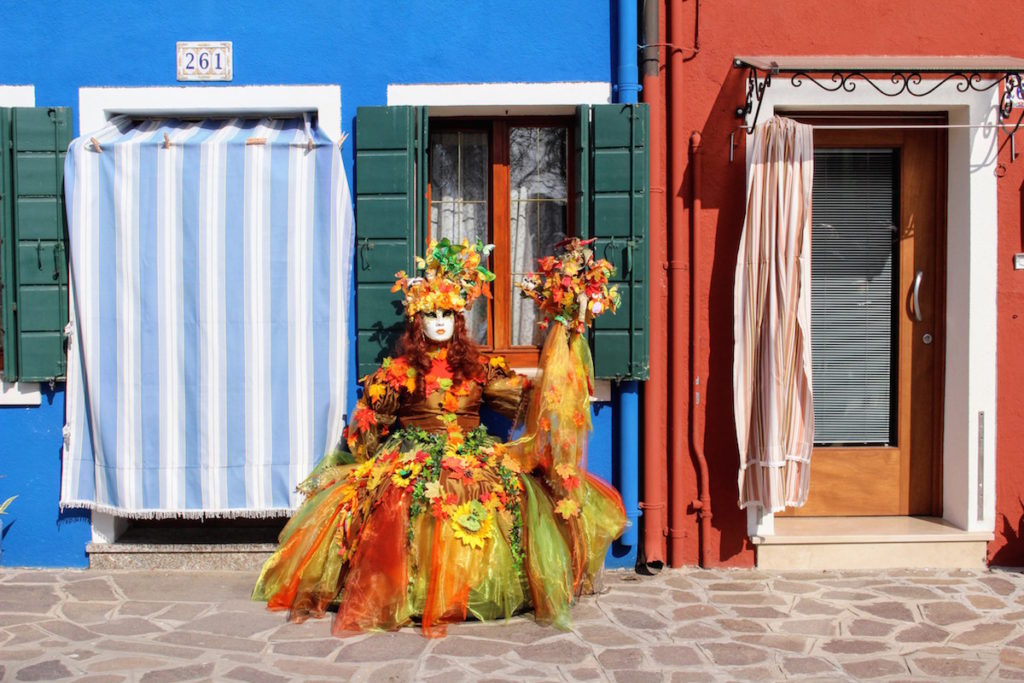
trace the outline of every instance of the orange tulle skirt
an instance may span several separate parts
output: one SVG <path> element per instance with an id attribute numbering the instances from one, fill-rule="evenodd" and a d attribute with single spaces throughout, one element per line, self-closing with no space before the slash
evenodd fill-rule
<path id="1" fill-rule="evenodd" d="M 329 457 L 315 470 L 307 499 L 282 531 L 279 548 L 265 564 L 253 594 L 274 610 L 286 610 L 293 621 L 322 616 L 333 606 L 338 607 L 331 630 L 337 635 L 372 630 L 391 630 L 418 623 L 428 637 L 444 636 L 446 624 L 469 619 L 500 619 L 531 609 L 538 621 L 568 629 L 570 607 L 578 595 L 592 590 L 609 545 L 624 530 L 625 514 L 618 492 L 585 470 L 585 449 L 590 426 L 590 367 L 586 343 L 556 328 L 550 335 L 543 354 L 544 371 L 527 410 L 524 438 L 501 444 L 479 428 L 452 441 L 448 433 L 409 428 L 396 431 L 371 459 L 359 464 Z"/>

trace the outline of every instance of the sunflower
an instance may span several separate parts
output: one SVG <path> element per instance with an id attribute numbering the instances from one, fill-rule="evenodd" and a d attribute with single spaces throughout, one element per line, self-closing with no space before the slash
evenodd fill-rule
<path id="1" fill-rule="evenodd" d="M 468 546 L 479 549 L 483 548 L 485 540 L 491 536 L 493 525 L 493 514 L 478 500 L 472 500 L 459 505 L 451 515 L 451 525 L 457 538 Z"/>
<path id="2" fill-rule="evenodd" d="M 401 488 L 408 488 L 418 475 L 422 469 L 422 464 L 415 462 L 411 462 L 406 464 L 400 464 L 391 475 L 391 480 L 394 485 Z"/>

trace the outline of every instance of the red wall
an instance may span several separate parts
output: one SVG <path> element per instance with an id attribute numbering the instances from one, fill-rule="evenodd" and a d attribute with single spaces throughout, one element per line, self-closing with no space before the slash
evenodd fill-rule
<path id="1" fill-rule="evenodd" d="M 816 0 L 773 0 L 769 2 L 702 2 L 699 8 L 699 54 L 684 63 L 684 130 L 669 131 L 685 142 L 693 130 L 703 135 L 703 211 L 704 247 L 697 256 L 705 272 L 699 298 L 700 324 L 707 337 L 707 421 L 705 443 L 711 478 L 714 563 L 741 566 L 753 565 L 754 553 L 746 538 L 746 516 L 737 507 L 737 455 L 732 409 L 732 306 L 734 267 L 743 217 L 745 186 L 745 142 L 733 110 L 745 100 L 745 73 L 731 67 L 734 55 L 1024 55 L 1019 33 L 1024 26 L 1024 2 L 926 0 L 827 2 Z M 997 535 L 988 552 L 994 564 L 1024 566 L 1024 481 L 1024 401 L 1018 395 L 1024 380 L 1024 271 L 1012 271 L 1012 254 L 1024 250 L 1022 211 L 1024 195 L 1024 157 L 1011 165 L 1007 145 L 999 159 L 1008 169 L 999 182 L 998 296 Z M 697 563 L 698 541 L 696 514 L 690 513 L 683 543 L 687 563 Z M 668 0 L 662 7 L 683 12 L 689 40 L 698 0 Z M 684 501 L 697 498 L 697 474 L 688 471 Z M 667 195 L 681 190 L 690 209 L 689 168 L 682 189 L 669 184 Z M 729 163 L 729 135 L 736 131 L 735 161 Z M 652 256 L 652 270 L 660 270 L 659 256 Z M 1024 152 L 1024 129 L 1017 140 Z"/>

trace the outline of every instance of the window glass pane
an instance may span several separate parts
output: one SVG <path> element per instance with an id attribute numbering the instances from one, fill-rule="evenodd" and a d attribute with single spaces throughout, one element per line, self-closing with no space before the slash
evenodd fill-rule
<path id="1" fill-rule="evenodd" d="M 486 201 L 488 196 L 488 139 L 484 132 L 477 133 L 461 133 L 461 155 L 460 163 L 461 171 L 461 195 L 463 199 L 469 200 Z"/>
<path id="2" fill-rule="evenodd" d="M 530 238 L 532 232 L 536 230 L 538 208 L 536 204 L 516 199 L 517 195 L 513 190 L 511 208 L 511 267 L 513 283 L 519 282 L 524 274 L 534 269 L 538 256 L 538 242 Z M 523 297 L 518 289 L 513 288 L 511 300 L 511 344 L 515 346 L 541 343 L 542 337 L 537 325 L 539 318 L 537 307 L 532 300 Z"/>
<path id="3" fill-rule="evenodd" d="M 430 158 L 431 206 L 431 237 L 435 239 L 447 238 L 454 242 L 468 241 L 472 243 L 478 240 L 489 242 L 488 210 L 488 136 L 485 132 L 442 131 L 431 133 Z M 477 343 L 485 344 L 487 340 L 487 302 L 481 298 L 465 316 L 471 336 Z"/>
<path id="4" fill-rule="evenodd" d="M 531 199 L 566 199 L 567 188 L 566 147 L 567 131 L 563 128 L 531 128 L 515 127 L 510 129 L 510 187 Z"/>
<path id="5" fill-rule="evenodd" d="M 512 284 L 511 345 L 536 345 L 542 341 L 542 333 L 537 327 L 538 317 L 534 303 L 522 298 L 513 283 L 519 281 L 523 274 L 535 268 L 537 258 L 553 253 L 555 244 L 566 238 L 568 225 L 567 208 L 568 191 L 566 159 L 567 132 L 565 128 L 540 128 L 514 127 L 510 130 L 510 231 Z"/>
<path id="6" fill-rule="evenodd" d="M 816 445 L 863 444 L 889 445 L 895 443 L 896 304 L 894 263 L 898 263 L 898 156 L 896 150 L 822 149 L 815 151 L 812 208 L 812 362 L 815 420 L 815 441 Z"/>

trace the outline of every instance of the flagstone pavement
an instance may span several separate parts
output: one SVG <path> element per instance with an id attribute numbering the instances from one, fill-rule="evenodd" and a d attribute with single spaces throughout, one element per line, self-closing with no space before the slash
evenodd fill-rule
<path id="1" fill-rule="evenodd" d="M 825 681 L 1024 680 L 1024 575 L 1014 571 L 919 570 L 838 572 L 767 572 L 752 570 L 666 570 L 653 577 L 625 571 L 606 571 L 602 593 L 583 597 L 573 609 L 574 626 L 569 633 L 538 625 L 527 615 L 504 622 L 453 624 L 446 639 L 425 639 L 415 629 L 332 638 L 329 618 L 296 625 L 247 598 L 257 574 L 244 572 L 18 570 L 0 568 L 0 680 L 171 683 L 179 681 L 498 681 Z"/>

